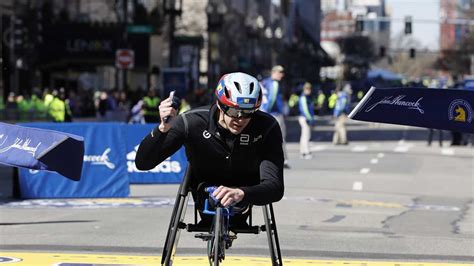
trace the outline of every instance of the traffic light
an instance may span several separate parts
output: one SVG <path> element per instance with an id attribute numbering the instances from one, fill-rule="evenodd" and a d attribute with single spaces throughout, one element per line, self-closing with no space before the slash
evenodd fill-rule
<path id="1" fill-rule="evenodd" d="M 412 59 L 416 57 L 416 52 L 415 48 L 410 48 L 409 53 L 409 57 L 412 58 Z"/>
<path id="2" fill-rule="evenodd" d="M 364 24 L 363 15 L 358 15 L 356 16 L 356 20 L 355 31 L 358 32 L 363 32 L 364 30 Z"/>
<path id="3" fill-rule="evenodd" d="M 404 29 L 405 34 L 412 34 L 412 17 L 410 16 L 405 16 L 405 31 Z"/>
<path id="4" fill-rule="evenodd" d="M 26 42 L 27 30 L 23 19 L 18 17 L 17 17 L 13 19 L 13 45 L 15 50 L 19 50 L 23 49 Z"/>
<path id="5" fill-rule="evenodd" d="M 43 22 L 42 13 L 39 9 L 37 10 L 30 10 L 29 15 L 30 17 L 31 15 L 30 25 L 32 41 L 40 45 L 43 41 Z"/>

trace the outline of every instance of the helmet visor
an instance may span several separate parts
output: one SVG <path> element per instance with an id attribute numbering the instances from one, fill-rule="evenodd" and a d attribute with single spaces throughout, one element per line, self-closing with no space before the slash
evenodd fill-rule
<path id="1" fill-rule="evenodd" d="M 223 108 L 221 108 L 226 115 L 233 118 L 249 118 L 258 110 L 256 109 L 240 109 L 227 106 L 223 105 L 219 105 Z"/>

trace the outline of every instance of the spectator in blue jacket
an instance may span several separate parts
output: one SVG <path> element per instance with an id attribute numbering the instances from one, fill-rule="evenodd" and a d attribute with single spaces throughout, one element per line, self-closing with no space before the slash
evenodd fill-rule
<path id="1" fill-rule="evenodd" d="M 300 96 L 298 101 L 299 105 L 299 114 L 298 121 L 301 127 L 300 144 L 300 155 L 302 159 L 311 159 L 312 157 L 309 147 L 311 136 L 311 126 L 315 123 L 314 116 L 314 108 L 312 102 L 311 96 L 312 90 L 312 85 L 307 81 L 303 86 L 303 90 Z"/>
<path id="2" fill-rule="evenodd" d="M 284 166 L 285 168 L 289 168 L 288 159 L 286 148 L 286 128 L 284 118 L 285 114 L 284 109 L 284 103 L 281 86 L 281 81 L 284 76 L 284 69 L 281 65 L 277 65 L 272 68 L 271 72 L 271 76 L 265 79 L 261 82 L 263 89 L 263 98 L 262 105 L 260 109 L 265 112 L 269 113 L 275 117 L 280 126 L 282 132 L 283 142 L 283 148 L 285 161 Z"/>
<path id="3" fill-rule="evenodd" d="M 333 137 L 333 144 L 338 145 L 348 145 L 347 136 L 347 132 L 345 126 L 345 122 L 349 113 L 350 109 L 350 95 L 353 94 L 349 84 L 346 84 L 342 90 L 340 87 L 336 89 L 337 97 L 336 103 L 334 108 L 333 115 L 335 119 L 335 127 Z"/>

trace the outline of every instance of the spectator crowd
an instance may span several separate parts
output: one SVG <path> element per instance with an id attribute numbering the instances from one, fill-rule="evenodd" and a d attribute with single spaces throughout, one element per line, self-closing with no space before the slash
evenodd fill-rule
<path id="1" fill-rule="evenodd" d="M 75 90 L 62 88 L 46 89 L 33 88 L 30 94 L 21 94 L 9 93 L 5 100 L 0 95 L 0 120 L 13 122 L 40 121 L 61 122 L 84 121 L 112 121 L 138 124 L 159 122 L 158 106 L 161 100 L 158 90 L 151 88 L 147 90 L 140 88 L 125 91 L 112 89 L 92 90 L 79 89 Z M 300 80 L 292 84 L 288 81 L 284 82 L 284 66 L 277 65 L 272 68 L 268 76 L 264 78 L 259 75 L 264 94 L 261 110 L 272 114 L 279 123 L 284 137 L 286 133 L 285 118 L 289 116 L 298 117 L 298 121 L 301 127 L 300 150 L 301 158 L 310 159 L 309 145 L 312 127 L 316 124 L 317 116 L 331 116 L 334 123 L 333 145 L 348 145 L 348 139 L 345 124 L 347 117 L 352 107 L 361 100 L 368 88 L 362 88 L 359 83 L 327 80 L 323 79 L 317 84 L 311 83 L 305 80 Z M 214 100 L 213 86 L 206 89 L 200 88 L 189 92 L 181 100 L 178 112 L 183 112 L 195 107 L 210 104 Z M 455 82 L 450 85 L 445 82 L 440 82 L 435 79 L 427 80 L 419 80 L 402 82 L 395 87 L 403 86 L 443 88 L 461 88 L 460 82 Z M 465 145 L 472 141 L 472 137 L 464 136 L 456 132 L 452 132 L 452 145 Z M 432 142 L 434 130 L 429 130 L 428 139 L 428 146 Z M 438 130 L 440 146 L 443 140 L 443 132 Z M 285 158 L 287 162 L 286 150 L 284 142 Z"/>

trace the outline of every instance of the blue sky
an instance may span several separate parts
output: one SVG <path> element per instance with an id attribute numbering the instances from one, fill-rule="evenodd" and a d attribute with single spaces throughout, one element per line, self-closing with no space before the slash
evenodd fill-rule
<path id="1" fill-rule="evenodd" d="M 413 37 L 421 42 L 423 46 L 431 50 L 439 50 L 439 23 L 416 22 L 417 19 L 439 20 L 439 13 L 440 0 L 386 0 L 386 4 L 391 13 L 391 17 L 394 19 L 402 19 L 399 21 L 393 21 L 391 28 L 391 37 L 404 30 L 404 25 L 403 18 L 407 15 L 411 15 L 414 21 L 412 26 L 413 30 Z"/>

